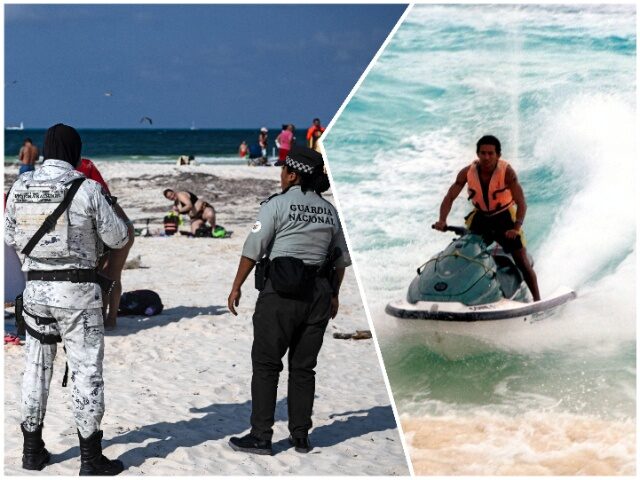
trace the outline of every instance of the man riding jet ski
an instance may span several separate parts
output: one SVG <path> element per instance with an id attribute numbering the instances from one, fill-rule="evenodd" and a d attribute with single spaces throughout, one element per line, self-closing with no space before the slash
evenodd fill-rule
<path id="1" fill-rule="evenodd" d="M 541 301 L 535 272 L 525 247 L 524 233 L 521 229 L 526 211 L 525 197 L 514 171 L 508 163 L 500 159 L 501 147 L 499 140 L 493 136 L 484 136 L 477 143 L 478 159 L 458 173 L 455 183 L 450 187 L 440 207 L 440 218 L 432 227 L 441 231 L 452 231 L 459 235 L 449 246 L 418 269 L 418 275 L 410 285 L 406 300 L 390 303 L 385 311 L 396 318 L 447 321 L 447 332 L 456 327 L 452 323 L 485 320 L 518 319 L 530 323 L 550 314 L 552 309 L 574 298 L 577 294 L 564 286 L 546 299 Z M 466 228 L 447 226 L 446 220 L 454 201 L 466 183 L 468 187 L 469 197 L 475 208 L 466 218 Z M 435 322 L 430 327 L 441 331 L 443 327 Z M 461 332 L 469 331 L 461 325 Z M 500 246 L 492 247 L 494 241 Z"/>
<path id="2" fill-rule="evenodd" d="M 469 197 L 475 208 L 466 218 L 467 226 L 471 233 L 482 235 L 488 245 L 495 241 L 500 244 L 506 253 L 510 254 L 521 273 L 535 301 L 540 300 L 537 278 L 526 252 L 524 233 L 522 229 L 527 207 L 523 190 L 512 167 L 505 161 L 500 159 L 501 153 L 501 143 L 495 136 L 485 135 L 477 143 L 477 153 L 478 159 L 458 173 L 455 183 L 450 187 L 440 207 L 440 218 L 432 227 L 438 230 L 446 232 L 446 220 L 454 201 L 467 183 Z"/>

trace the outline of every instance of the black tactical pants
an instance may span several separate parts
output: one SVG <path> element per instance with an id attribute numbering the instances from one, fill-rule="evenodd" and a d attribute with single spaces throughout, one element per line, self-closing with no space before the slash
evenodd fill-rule
<path id="1" fill-rule="evenodd" d="M 253 371 L 251 387 L 252 395 L 251 433 L 260 438 L 270 440 L 273 434 L 273 429 L 279 374 L 283 368 L 282 358 L 288 350 L 288 363 L 289 373 L 287 402 L 288 406 L 289 430 L 294 437 L 305 437 L 312 426 L 311 418 L 315 389 L 315 368 L 330 314 L 332 292 L 328 281 L 324 278 L 317 278 L 314 283 L 310 283 L 308 293 L 301 299 L 285 298 L 274 291 L 269 280 L 258 298 L 253 318 L 254 336 L 252 351 L 252 363 Z"/>

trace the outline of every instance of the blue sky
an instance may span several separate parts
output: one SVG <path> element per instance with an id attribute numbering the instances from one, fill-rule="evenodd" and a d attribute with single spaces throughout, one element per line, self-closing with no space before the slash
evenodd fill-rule
<path id="1" fill-rule="evenodd" d="M 316 116 L 328 123 L 405 9 L 403 5 L 28 5 L 5 5 L 5 123 L 10 124 L 24 123 L 26 128 L 43 128 L 60 121 L 82 128 L 137 128 L 142 116 L 150 116 L 158 128 L 187 128 L 194 122 L 198 128 L 250 128 L 291 122 L 301 126 L 306 125 Z"/>

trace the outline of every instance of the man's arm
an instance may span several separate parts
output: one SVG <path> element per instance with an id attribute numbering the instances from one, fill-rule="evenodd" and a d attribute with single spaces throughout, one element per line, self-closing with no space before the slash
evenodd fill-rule
<path id="1" fill-rule="evenodd" d="M 505 179 L 505 186 L 510 189 L 513 198 L 517 207 L 515 225 L 514 229 L 507 232 L 504 234 L 509 238 L 515 238 L 522 226 L 527 211 L 527 207 L 524 193 L 514 170 L 509 166 L 506 172 Z M 509 233 L 514 231 L 516 233 Z"/>
<path id="2" fill-rule="evenodd" d="M 464 167 L 458 174 L 454 183 L 450 187 L 441 204 L 439 219 L 432 227 L 441 231 L 445 231 L 447 227 L 446 220 L 454 202 L 466 184 L 467 173 L 469 167 Z"/>

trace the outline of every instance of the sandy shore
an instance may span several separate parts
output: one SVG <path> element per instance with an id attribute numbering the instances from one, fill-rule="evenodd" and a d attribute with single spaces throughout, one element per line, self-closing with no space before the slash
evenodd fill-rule
<path id="1" fill-rule="evenodd" d="M 139 257 L 140 267 L 123 271 L 123 291 L 146 288 L 159 292 L 166 309 L 155 317 L 119 317 L 117 330 L 106 334 L 105 365 L 106 412 L 102 425 L 105 432 L 105 454 L 122 460 L 128 468 L 124 474 L 181 475 L 255 474 L 270 475 L 408 475 L 408 469 L 372 340 L 335 340 L 332 333 L 369 329 L 352 269 L 348 269 L 342 291 L 340 314 L 329 324 L 317 369 L 317 387 L 311 439 L 315 447 L 309 455 L 297 454 L 287 444 L 286 368 L 283 372 L 276 414 L 273 457 L 255 456 L 234 452 L 227 446 L 228 438 L 246 433 L 249 427 L 252 326 L 251 319 L 257 294 L 250 278 L 245 285 L 238 318 L 231 316 L 225 304 L 243 243 L 257 212 L 259 201 L 278 190 L 279 169 L 211 165 L 180 167 L 159 164 L 97 163 L 100 170 L 132 221 L 141 228 L 149 218 L 151 231 L 160 230 L 162 218 L 169 207 L 161 192 L 164 188 L 175 187 L 192 190 L 215 205 L 219 223 L 235 233 L 229 239 L 192 239 L 184 237 L 137 237 L 129 258 Z M 56 363 L 43 436 L 54 459 L 41 475 L 77 475 L 79 464 L 77 439 L 71 411 L 70 388 L 60 387 L 64 366 L 64 354 L 60 348 Z M 5 345 L 5 473 L 9 475 L 25 474 L 20 465 L 22 438 L 19 427 L 20 386 L 23 363 L 23 347 Z M 6 183 L 17 172 L 15 167 L 8 167 Z"/>
<path id="2" fill-rule="evenodd" d="M 406 415 L 402 416 L 403 429 L 407 437 L 411 458 L 416 475 L 434 475 L 553 476 L 611 476 L 616 475 L 635 476 L 635 424 L 634 420 L 622 421 L 609 421 L 569 414 L 554 414 L 547 412 L 526 413 L 517 419 L 494 415 L 480 414 L 470 417 L 435 417 L 413 418 Z"/>

